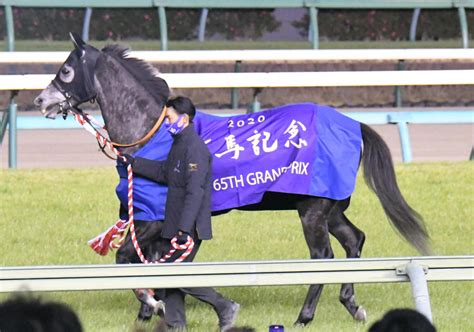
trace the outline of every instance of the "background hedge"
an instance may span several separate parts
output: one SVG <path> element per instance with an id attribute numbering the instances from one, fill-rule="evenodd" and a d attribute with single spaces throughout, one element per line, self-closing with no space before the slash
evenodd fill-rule
<path id="1" fill-rule="evenodd" d="M 320 10 L 319 15 L 319 29 L 321 38 L 331 40 L 408 40 L 412 10 Z M 156 9 L 94 9 L 90 29 L 90 38 L 95 40 L 142 39 L 159 39 L 159 21 Z M 65 31 L 81 31 L 85 11 L 81 9 L 56 9 L 14 8 L 15 22 L 15 35 L 17 39 L 63 40 L 67 38 Z M 213 10 L 209 11 L 206 32 L 206 38 L 218 37 L 230 40 L 241 39 L 260 39 L 264 33 L 276 31 L 282 24 L 275 18 L 274 10 Z M 430 40 L 459 38 L 460 30 L 457 10 L 421 10 L 417 32 L 417 39 Z M 200 10 L 168 9 L 167 14 L 169 39 L 174 40 L 187 40 L 196 39 Z M 301 20 L 291 22 L 303 38 L 307 36 L 308 18 L 306 14 Z M 470 34 L 474 36 L 474 11 L 467 10 Z M 5 38 L 5 24 L 0 24 L 0 38 Z M 3 8 L 0 12 L 0 22 L 4 19 Z"/>

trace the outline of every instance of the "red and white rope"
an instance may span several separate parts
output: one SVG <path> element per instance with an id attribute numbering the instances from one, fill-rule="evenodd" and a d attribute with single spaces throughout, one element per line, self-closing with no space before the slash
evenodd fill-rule
<path id="1" fill-rule="evenodd" d="M 134 223 L 133 200 L 133 171 L 132 166 L 128 163 L 127 168 L 128 192 L 128 221 L 119 220 L 106 231 L 95 238 L 89 241 L 89 245 L 98 253 L 102 255 L 106 255 L 109 248 L 119 248 L 123 243 L 126 235 L 126 231 L 128 224 L 130 230 L 132 243 L 141 262 L 145 264 L 153 264 L 166 262 L 178 250 L 184 250 L 181 256 L 177 258 L 174 262 L 182 262 L 192 252 L 194 245 L 193 239 L 189 236 L 186 243 L 181 245 L 177 243 L 176 237 L 171 240 L 172 249 L 159 260 L 151 262 L 146 259 L 137 241 Z M 87 122 L 81 114 L 74 113 L 75 120 L 97 139 L 101 145 L 106 146 L 119 158 L 128 161 L 110 141 L 91 125 L 92 123 L 101 129 L 105 129 L 104 125 L 102 124 L 92 116 L 84 113 L 88 120 Z M 117 242 L 113 241 L 119 237 Z"/>

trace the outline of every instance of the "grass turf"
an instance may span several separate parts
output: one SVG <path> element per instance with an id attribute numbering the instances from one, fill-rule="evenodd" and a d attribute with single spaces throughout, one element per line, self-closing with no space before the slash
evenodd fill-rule
<path id="1" fill-rule="evenodd" d="M 114 170 L 109 168 L 63 169 L 0 171 L 0 226 L 3 232 L 1 251 L 2 265 L 97 264 L 114 263 L 114 256 L 100 257 L 87 247 L 87 240 L 102 231 L 114 221 L 117 215 L 117 202 L 114 192 L 116 177 Z M 400 185 L 406 198 L 425 218 L 435 253 L 441 255 L 473 254 L 473 239 L 474 171 L 472 162 L 398 165 L 397 170 Z M 308 253 L 296 212 L 237 212 L 213 219 L 215 239 L 204 243 L 196 261 L 296 259 L 308 257 Z M 372 322 L 394 307 L 413 307 L 409 283 L 399 284 L 372 284 L 355 286 L 357 301 L 367 309 L 369 320 L 366 324 L 354 322 L 338 302 L 339 285 L 326 286 L 317 309 L 315 320 L 305 331 L 366 331 Z M 264 332 L 270 324 L 283 324 L 289 331 L 298 314 L 307 290 L 306 286 L 221 288 L 221 292 L 243 304 L 237 325 L 250 325 Z M 139 306 L 131 291 L 108 291 L 104 292 L 72 292 L 40 294 L 44 298 L 63 301 L 71 305 L 78 313 L 86 331 L 131 331 L 135 328 L 134 321 Z M 416 255 L 415 251 L 396 234 L 386 220 L 378 202 L 359 177 L 348 216 L 367 236 L 363 257 L 376 257 Z M 472 282 L 438 282 L 429 284 L 434 320 L 440 331 L 471 331 L 473 324 L 472 316 L 474 288 Z M 209 306 L 188 297 L 186 310 L 189 331 L 215 331 L 217 324 L 217 317 Z M 332 242 L 336 257 L 344 257 L 341 246 L 333 238 Z M 140 327 L 150 330 L 156 321 Z"/>
<path id="2" fill-rule="evenodd" d="M 255 49 L 309 49 L 313 46 L 308 42 L 302 41 L 207 41 L 203 42 L 193 41 L 169 41 L 169 50 L 200 50 Z M 429 41 L 419 41 L 415 42 L 405 41 L 320 41 L 320 49 L 358 49 L 381 48 L 461 48 L 462 44 L 460 39 L 453 39 L 451 40 Z M 72 46 L 71 41 L 15 40 L 15 51 L 70 51 Z M 129 46 L 132 50 L 161 50 L 161 45 L 159 40 L 110 40 L 106 41 L 91 41 L 90 44 L 100 48 L 108 44 L 113 44 L 117 43 Z M 6 50 L 7 45 L 5 40 L 0 40 L 0 50 Z M 471 48 L 474 43 L 474 41 L 470 41 Z"/>

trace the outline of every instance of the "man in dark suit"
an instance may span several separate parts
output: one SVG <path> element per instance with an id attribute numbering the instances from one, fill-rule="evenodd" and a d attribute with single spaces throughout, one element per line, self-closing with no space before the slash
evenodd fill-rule
<path id="1" fill-rule="evenodd" d="M 132 164 L 134 174 L 168 185 L 164 224 L 162 231 L 163 244 L 162 252 L 167 253 L 171 247 L 170 239 L 177 237 L 177 244 L 185 244 L 190 236 L 194 241 L 194 248 L 184 261 L 189 262 L 193 260 L 200 246 L 202 240 L 208 240 L 212 238 L 211 216 L 211 186 L 212 178 L 211 165 L 212 157 L 206 145 L 196 132 L 192 121 L 195 115 L 195 108 L 190 99 L 183 97 L 177 97 L 167 102 L 166 124 L 170 133 L 173 137 L 173 143 L 167 159 L 163 161 L 157 161 L 127 156 Z M 189 294 L 213 306 L 219 318 L 219 324 L 222 332 L 233 326 L 240 307 L 236 302 L 227 299 L 211 288 L 183 288 L 181 289 L 167 289 L 165 297 L 166 309 L 165 320 L 169 328 L 182 329 L 186 326 L 184 303 L 185 294 Z M 179 250 L 167 261 L 173 261 L 181 254 Z"/>

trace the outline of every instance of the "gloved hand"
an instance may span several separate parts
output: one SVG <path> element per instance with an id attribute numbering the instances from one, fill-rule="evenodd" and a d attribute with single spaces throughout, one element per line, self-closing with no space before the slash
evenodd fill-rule
<path id="1" fill-rule="evenodd" d="M 122 154 L 122 156 L 126 158 L 126 162 L 122 157 L 121 160 L 124 164 L 128 166 L 128 165 L 132 165 L 132 167 L 135 160 L 131 155 L 127 154 Z"/>
<path id="2" fill-rule="evenodd" d="M 176 237 L 177 239 L 176 243 L 177 242 L 180 245 L 182 245 L 186 243 L 188 239 L 189 234 L 185 232 L 179 231 Z"/>

